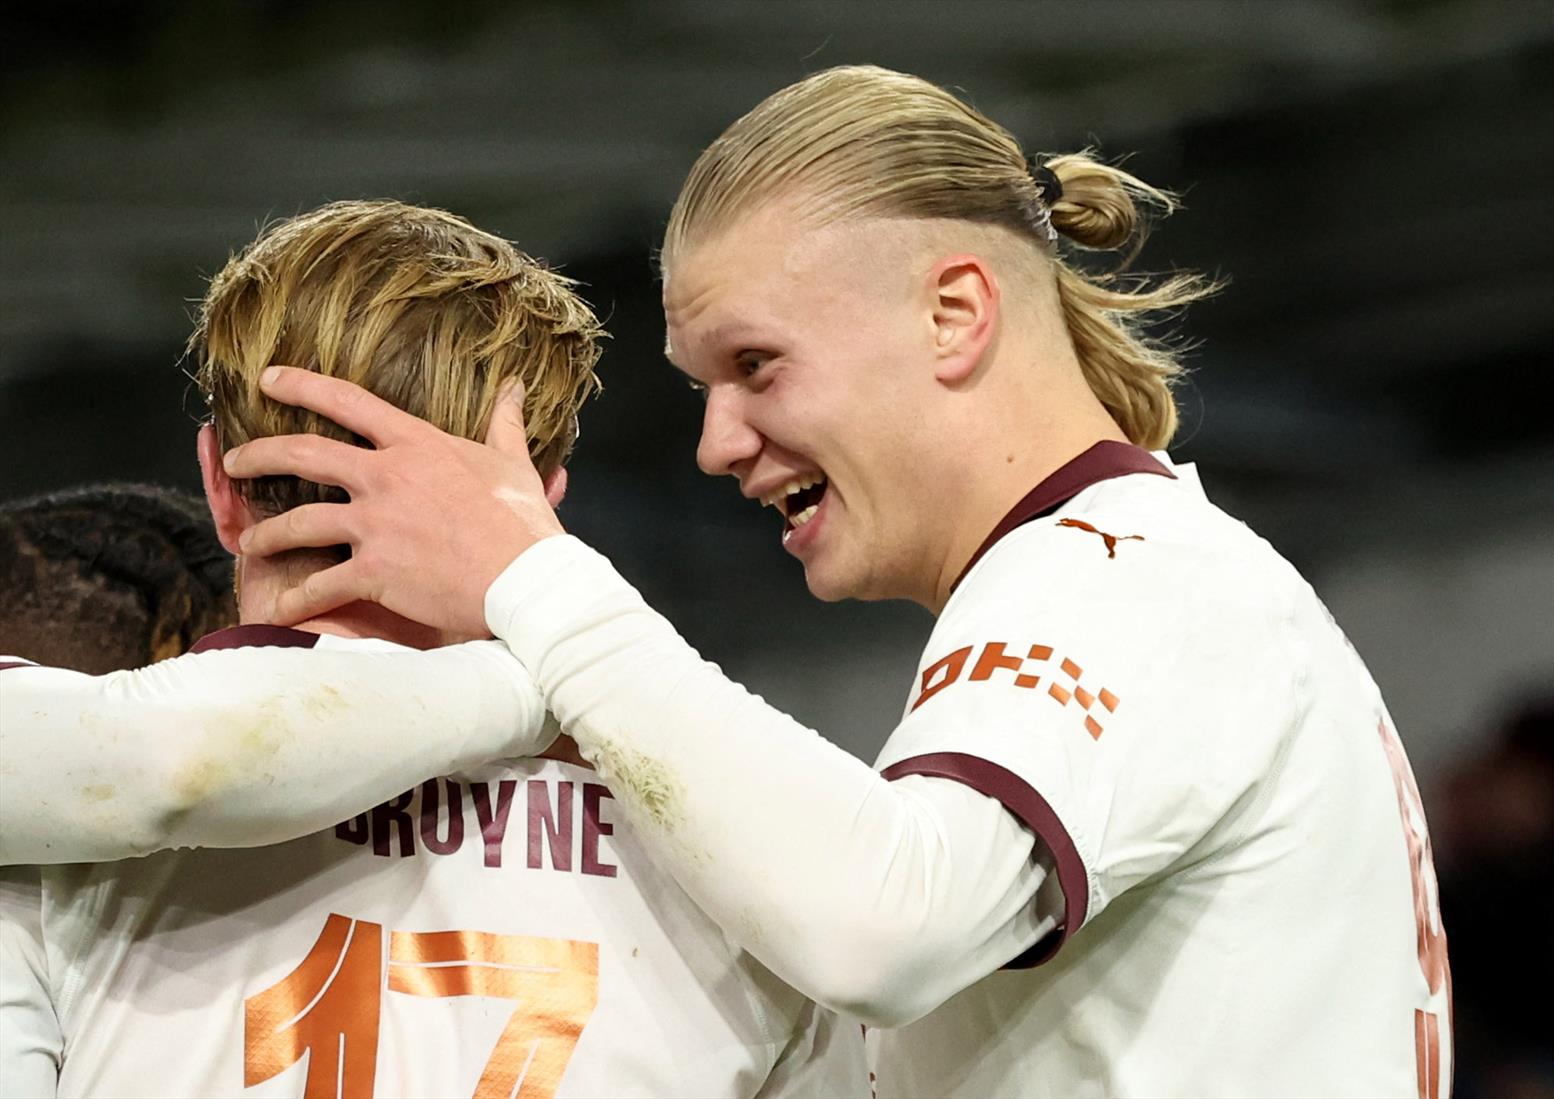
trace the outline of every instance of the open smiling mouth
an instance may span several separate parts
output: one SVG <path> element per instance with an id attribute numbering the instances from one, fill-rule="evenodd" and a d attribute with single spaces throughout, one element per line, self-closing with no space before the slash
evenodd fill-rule
<path id="1" fill-rule="evenodd" d="M 796 478 L 762 499 L 764 505 L 776 507 L 784 517 L 784 538 L 810 521 L 815 516 L 829 483 L 823 474 L 815 473 Z"/>

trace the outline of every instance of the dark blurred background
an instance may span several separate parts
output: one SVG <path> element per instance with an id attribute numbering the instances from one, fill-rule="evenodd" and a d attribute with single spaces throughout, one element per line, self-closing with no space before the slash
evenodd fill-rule
<path id="1" fill-rule="evenodd" d="M 619 565 L 707 654 L 788 710 L 868 757 L 898 716 L 929 621 L 912 607 L 816 604 L 781 547 L 772 517 L 693 468 L 699 403 L 664 363 L 652 252 L 683 174 L 702 146 L 760 98 L 804 73 L 862 60 L 911 71 L 954 88 L 1040 151 L 1095 145 L 1138 175 L 1186 194 L 1187 210 L 1160 227 L 1139 266 L 1204 268 L 1233 280 L 1219 300 L 1197 307 L 1184 330 L 1200 347 L 1176 457 L 1197 462 L 1211 496 L 1269 538 L 1312 579 L 1385 690 L 1436 819 L 1444 871 L 1473 864 L 1484 838 L 1465 824 L 1485 768 L 1545 776 L 1509 796 L 1543 824 L 1514 833 L 1547 881 L 1554 806 L 1546 771 L 1523 765 L 1549 746 L 1548 700 L 1554 694 L 1554 3 L 1113 0 L 1065 3 L 54 3 L 4 6 L 0 65 L 0 498 L 89 480 L 131 479 L 194 487 L 194 404 L 178 362 L 205 279 L 270 220 L 337 198 L 393 197 L 446 207 L 516 241 L 585 282 L 613 334 L 601 371 L 607 392 L 587 414 L 564 520 Z M 1465 1058 L 1462 1094 L 1510 1093 Z M 1471 1017 L 1479 977 L 1458 973 L 1459 1002 Z"/>

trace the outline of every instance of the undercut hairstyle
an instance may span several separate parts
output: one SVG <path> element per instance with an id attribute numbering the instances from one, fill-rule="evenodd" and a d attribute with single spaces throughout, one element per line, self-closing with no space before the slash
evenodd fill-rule
<path id="1" fill-rule="evenodd" d="M 1051 265 L 1069 338 L 1089 387 L 1132 442 L 1153 450 L 1165 446 L 1177 430 L 1177 410 L 1172 388 L 1182 373 L 1178 351 L 1146 334 L 1149 322 L 1214 292 L 1219 286 L 1193 273 L 1177 273 L 1157 280 L 1125 273 L 1146 232 L 1146 212 L 1169 213 L 1178 206 L 1175 197 L 1083 152 L 1039 158 L 1061 185 L 1061 196 L 1051 206 L 1016 137 L 953 94 L 920 78 L 872 66 L 847 66 L 824 70 L 775 93 L 729 127 L 695 162 L 671 213 L 660 259 L 665 276 L 679 257 L 775 200 L 792 202 L 805 220 L 818 225 L 873 217 L 952 219 L 1008 229 Z M 1119 262 L 1108 272 L 1087 273 L 1070 250 L 1119 253 Z"/>
<path id="2" fill-rule="evenodd" d="M 105 484 L 0 503 L 0 651 L 48 665 L 97 674 L 142 666 L 184 653 L 199 637 L 236 623 L 231 556 L 221 547 L 203 500 L 191 494 L 151 485 Z"/>
<path id="3" fill-rule="evenodd" d="M 203 302 L 189 348 L 198 385 L 209 404 L 219 444 L 224 450 L 259 437 L 307 432 L 367 445 L 365 441 L 313 412 L 273 402 L 259 391 L 259 375 L 272 364 L 289 365 L 348 380 L 452 435 L 483 439 L 499 392 L 511 380 L 524 385 L 523 409 L 532 458 L 543 476 L 562 466 L 576 441 L 578 410 L 600 387 L 595 371 L 604 332 L 572 282 L 504 241 L 447 212 L 390 201 L 335 202 L 270 226 L 216 275 Z M 239 492 L 262 514 L 276 514 L 306 503 L 345 500 L 343 490 L 287 476 L 238 481 Z"/>

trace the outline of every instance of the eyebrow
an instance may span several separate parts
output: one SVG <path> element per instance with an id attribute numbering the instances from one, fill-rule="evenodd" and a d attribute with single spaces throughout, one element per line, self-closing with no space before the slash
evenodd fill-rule
<path id="1" fill-rule="evenodd" d="M 728 321 L 717 325 L 710 329 L 703 339 L 702 343 L 724 344 L 728 343 L 765 342 L 756 338 L 756 327 L 745 321 Z M 689 371 L 675 360 L 673 347 L 666 327 L 663 351 L 664 358 L 676 369 L 689 375 Z"/>

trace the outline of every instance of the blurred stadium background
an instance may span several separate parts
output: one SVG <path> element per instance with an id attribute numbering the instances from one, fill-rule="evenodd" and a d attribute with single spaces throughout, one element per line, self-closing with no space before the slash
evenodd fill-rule
<path id="1" fill-rule="evenodd" d="M 614 335 L 601 369 L 607 391 L 588 413 L 563 519 L 613 558 L 702 650 L 755 689 L 865 757 L 895 722 L 929 620 L 911 607 L 815 604 L 766 516 L 692 465 L 700 403 L 663 363 L 652 253 L 679 182 L 702 145 L 767 93 L 819 67 L 868 60 L 954 86 L 1037 150 L 1094 145 L 1150 181 L 1186 192 L 1187 210 L 1159 228 L 1139 267 L 1197 266 L 1231 276 L 1230 289 L 1186 321 L 1197 352 L 1176 454 L 1198 463 L 1210 494 L 1270 539 L 1311 578 L 1382 684 L 1433 812 L 1465 1044 L 1460 1094 L 1554 1094 L 1554 1063 L 1532 1017 L 1494 1014 L 1501 980 L 1548 987 L 1554 823 L 1554 432 L 1549 371 L 1554 319 L 1554 3 L 1451 0 L 1114 0 L 1094 3 L 644 2 L 104 3 L 7 4 L 0 15 L 0 498 L 112 478 L 196 487 L 193 402 L 178 362 L 205 279 L 266 220 L 346 197 L 395 197 L 453 209 L 579 277 Z M 1520 952 L 1538 942 L 1538 972 Z"/>

